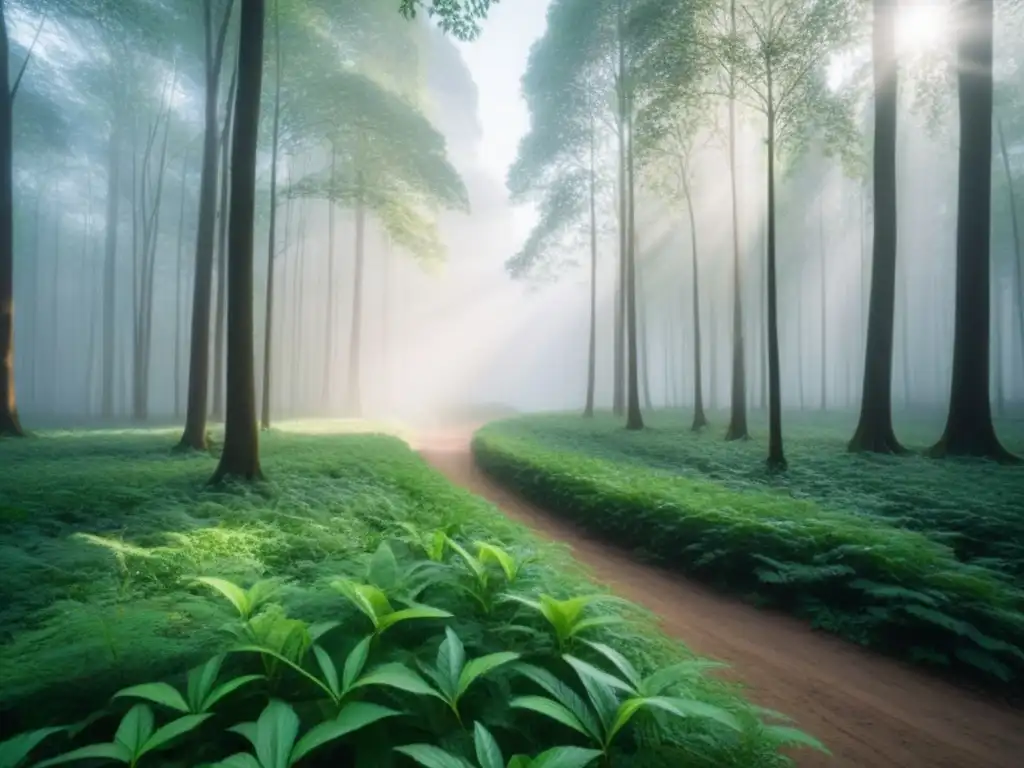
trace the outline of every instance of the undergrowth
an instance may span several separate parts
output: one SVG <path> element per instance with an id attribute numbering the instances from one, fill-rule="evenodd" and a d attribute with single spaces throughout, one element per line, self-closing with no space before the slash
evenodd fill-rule
<path id="1" fill-rule="evenodd" d="M 485 470 L 538 503 L 640 553 L 644 557 L 810 619 L 815 626 L 920 663 L 947 668 L 961 676 L 1018 692 L 1024 671 L 1024 594 L 1014 583 L 1010 563 L 959 557 L 947 543 L 949 519 L 931 507 L 917 510 L 917 532 L 900 517 L 880 513 L 885 498 L 926 493 L 937 505 L 958 472 L 964 487 L 953 498 L 988 496 L 994 512 L 1000 498 L 1005 508 L 974 530 L 978 545 L 1013 555 L 1022 545 L 1020 503 L 1010 490 L 1024 486 L 1018 467 L 994 467 L 978 462 L 937 462 L 915 457 L 862 457 L 847 454 L 841 442 L 822 436 L 790 439 L 791 470 L 786 479 L 774 480 L 763 470 L 763 447 L 755 443 L 727 443 L 717 434 L 692 435 L 677 415 L 652 419 L 655 428 L 631 434 L 608 416 L 589 420 L 568 416 L 526 417 L 488 425 L 473 439 L 476 459 Z M 843 502 L 857 496 L 875 500 L 858 510 Z M 831 498 L 822 488 L 831 483 L 837 490 Z M 799 469 L 805 458 L 811 469 Z"/>
<path id="2" fill-rule="evenodd" d="M 0 726 L 4 737 L 29 732 L 0 746 L 0 767 L 12 768 L 24 754 L 38 766 L 97 757 L 128 764 L 257 766 L 316 765 L 503 765 L 772 766 L 785 764 L 781 746 L 816 742 L 739 697 L 734 686 L 703 674 L 711 665 L 657 633 L 641 610 L 594 590 L 560 548 L 542 545 L 480 500 L 448 484 L 397 439 L 383 436 L 335 436 L 270 433 L 262 440 L 267 484 L 208 488 L 211 456 L 173 454 L 168 433 L 58 434 L 0 445 L 1 475 L 3 565 L 0 574 Z M 275 758 L 258 745 L 283 744 Z"/>

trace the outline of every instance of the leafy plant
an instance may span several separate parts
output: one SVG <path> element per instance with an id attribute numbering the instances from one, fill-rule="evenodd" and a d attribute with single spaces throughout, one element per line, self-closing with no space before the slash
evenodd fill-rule
<path id="1" fill-rule="evenodd" d="M 413 605 L 407 608 L 397 610 L 393 608 L 386 594 L 378 587 L 368 584 L 361 584 L 345 579 L 332 581 L 331 586 L 344 596 L 360 611 L 369 618 L 373 626 L 375 637 L 379 636 L 388 629 L 402 622 L 414 620 L 451 618 L 453 614 L 444 610 L 424 605 Z"/>
<path id="2" fill-rule="evenodd" d="M 478 721 L 474 726 L 474 739 L 476 766 L 463 758 L 433 745 L 423 744 L 408 745 L 394 748 L 399 752 L 411 758 L 426 768 L 490 768 L 584 768 L 602 755 L 599 751 L 570 746 L 554 747 L 533 758 L 523 755 L 513 756 L 506 765 L 501 750 L 491 733 Z"/>
<path id="3" fill-rule="evenodd" d="M 423 531 L 411 523 L 402 521 L 399 526 L 406 531 L 406 535 L 400 539 L 408 543 L 415 549 L 422 552 L 429 561 L 437 563 L 443 562 L 449 540 L 449 536 L 453 535 L 457 526 L 452 525 L 428 531 Z"/>
<path id="4" fill-rule="evenodd" d="M 219 768 L 290 768 L 314 750 L 340 738 L 384 719 L 400 715 L 397 711 L 369 703 L 357 702 L 346 705 L 334 719 L 316 725 L 299 738 L 300 721 L 293 708 L 285 702 L 276 699 L 270 701 L 256 721 L 237 725 L 229 729 L 247 739 L 254 749 L 254 753 L 237 753 L 218 763 Z"/>
<path id="5" fill-rule="evenodd" d="M 424 589 L 440 581 L 446 569 L 441 563 L 441 557 L 436 561 L 432 558 L 405 563 L 400 562 L 388 542 L 383 541 L 368 559 L 366 571 L 366 582 L 387 594 L 400 595 L 403 601 L 415 601 Z"/>
<path id="6" fill-rule="evenodd" d="M 262 675 L 253 674 L 236 677 L 217 686 L 216 682 L 226 654 L 218 654 L 203 665 L 192 670 L 188 673 L 186 693 L 184 696 L 172 686 L 163 682 L 147 683 L 128 687 L 114 694 L 114 698 L 123 697 L 140 698 L 185 714 L 201 714 L 209 712 L 214 705 L 230 694 L 248 684 L 266 678 Z"/>
<path id="7" fill-rule="evenodd" d="M 25 761 L 33 750 L 50 737 L 67 729 L 63 727 L 49 727 L 19 734 L 0 743 L 0 768 L 19 768 Z"/>
<path id="8" fill-rule="evenodd" d="M 157 729 L 153 712 L 147 704 L 140 703 L 133 706 L 121 720 L 112 742 L 94 744 L 82 747 L 36 764 L 36 768 L 87 760 L 103 760 L 119 762 L 134 767 L 145 755 L 169 745 L 174 740 L 196 729 L 212 716 L 211 714 L 188 714 L 176 719 Z"/>
<path id="9" fill-rule="evenodd" d="M 213 589 L 228 600 L 238 613 L 241 621 L 249 621 L 255 614 L 258 609 L 272 600 L 277 590 L 277 586 L 273 581 L 267 580 L 258 581 L 247 589 L 241 587 L 228 580 L 211 577 L 198 577 L 196 581 Z"/>
<path id="10" fill-rule="evenodd" d="M 544 617 L 554 631 L 557 644 L 560 651 L 566 651 L 574 639 L 582 633 L 596 628 L 623 622 L 622 617 L 611 615 L 585 616 L 584 612 L 587 607 L 601 601 L 617 600 L 614 596 L 596 594 L 578 596 L 564 600 L 558 600 L 550 596 L 541 594 L 536 601 L 520 595 L 508 594 L 506 599 L 519 603 L 535 611 Z"/>
<path id="11" fill-rule="evenodd" d="M 477 552 L 475 556 L 453 539 L 447 538 L 447 546 L 456 552 L 472 577 L 472 583 L 465 589 L 487 615 L 492 611 L 495 599 L 502 587 L 514 584 L 529 559 L 517 560 L 507 551 L 496 545 L 484 542 L 475 542 Z M 502 575 L 504 583 L 493 578 L 489 565 L 495 564 Z"/>
<path id="12" fill-rule="evenodd" d="M 463 644 L 452 628 L 446 628 L 446 636 L 439 647 L 434 667 L 421 664 L 424 673 L 428 675 L 438 688 L 433 694 L 446 703 L 458 720 L 462 722 L 459 707 L 460 700 L 473 683 L 495 669 L 518 659 L 520 654 L 512 652 L 500 652 L 489 654 L 467 661 Z"/>

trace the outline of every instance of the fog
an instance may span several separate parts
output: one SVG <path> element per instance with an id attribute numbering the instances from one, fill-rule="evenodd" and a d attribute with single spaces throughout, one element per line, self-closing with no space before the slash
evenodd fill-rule
<path id="1" fill-rule="evenodd" d="M 466 185 L 469 211 L 431 210 L 444 252 L 431 259 L 409 253 L 369 210 L 359 303 L 355 301 L 357 223 L 353 207 L 287 193 L 290 184 L 330 171 L 331 150 L 297 120 L 282 147 L 279 167 L 270 405 L 275 418 L 346 417 L 419 421 L 473 406 L 535 410 L 581 410 L 587 382 L 589 318 L 589 242 L 585 232 L 570 234 L 539 276 L 517 281 L 505 270 L 538 217 L 532 205 L 512 205 L 501 166 L 530 123 L 524 102 L 506 84 L 518 81 L 534 38 L 543 32 L 545 3 L 508 0 L 493 12 L 477 42 L 458 45 L 424 18 L 393 21 L 416 28 L 355 56 L 352 66 L 408 92 L 446 141 L 447 157 Z M 15 105 L 15 367 L 22 420 L 34 425 L 92 421 L 103 416 L 104 307 L 113 307 L 113 419 L 180 420 L 186 408 L 204 102 L 202 64 L 188 43 L 149 48 L 93 19 L 41 13 L 27 1 L 8 11 L 13 73 L 32 49 Z M 800 158 L 786 164 L 777 188 L 782 399 L 786 408 L 855 409 L 862 384 L 872 241 L 871 179 L 854 177 L 813 143 Z M 953 80 L 939 82 L 925 105 L 919 87 L 953 44 L 941 22 L 913 16 L 905 25 L 901 44 L 909 59 L 901 86 L 898 151 L 898 266 L 893 394 L 895 407 L 945 409 L 950 392 L 955 288 L 958 118 Z M 685 205 L 642 185 L 637 193 L 639 346 L 645 407 L 687 406 L 694 395 L 691 234 Z M 707 131 L 698 138 L 693 177 L 701 299 L 705 404 L 725 408 L 731 391 L 732 239 L 726 145 Z M 765 406 L 765 158 L 763 117 L 741 107 L 738 146 L 740 239 L 748 403 Z M 1012 409 L 1024 400 L 1024 329 L 1018 321 L 1022 300 L 1005 176 L 999 156 L 993 159 L 991 396 L 997 409 Z M 599 407 L 611 407 L 618 236 L 613 194 L 600 200 L 596 395 Z M 265 74 L 257 191 L 255 318 L 257 388 L 263 371 L 273 66 Z M 221 263 L 215 255 L 210 403 L 215 419 L 223 410 Z M 996 102 L 995 119 L 1018 128 L 1008 139 L 1007 157 L 1018 191 L 1024 174 L 1024 139 L 1018 98 Z M 997 27 L 996 69 L 1003 81 L 1021 91 L 1021 41 L 1010 24 Z M 859 77 L 871 54 L 869 40 L 832 66 L 837 83 Z M 144 344 L 147 242 L 152 249 L 152 340 Z M 857 117 L 869 146 L 872 113 L 868 92 Z M 305 94 L 299 81 L 285 81 L 284 108 Z M 286 67 L 313 66 L 285 42 Z M 113 293 L 104 268 L 114 226 Z M 112 106 L 108 82 L 123 83 L 122 104 Z M 223 121 L 230 67 L 225 67 L 219 119 Z M 614 153 L 611 136 L 599 152 L 610 168 Z M 117 221 L 110 221 L 110 194 L 121 196 Z M 139 391 L 141 357 L 149 361 L 148 379 Z M 117 152 L 119 190 L 109 175 Z"/>

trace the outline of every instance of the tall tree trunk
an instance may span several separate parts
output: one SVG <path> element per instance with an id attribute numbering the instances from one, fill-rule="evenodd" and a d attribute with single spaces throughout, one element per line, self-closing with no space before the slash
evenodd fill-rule
<path id="1" fill-rule="evenodd" d="M 231 164 L 231 200 L 229 217 L 227 352 L 227 389 L 224 448 L 211 482 L 216 482 L 228 476 L 251 480 L 261 479 L 255 394 L 253 299 L 254 227 L 257 144 L 262 76 L 265 0 L 246 0 L 242 3 L 239 36 L 238 82 L 236 95 Z"/>
<path id="2" fill-rule="evenodd" d="M 114 417 L 116 338 L 115 324 L 117 300 L 116 268 L 118 233 L 120 212 L 121 152 L 122 131 L 120 110 L 116 108 L 108 143 L 106 217 L 105 248 L 104 256 L 102 314 L 103 360 L 101 394 L 101 415 L 103 419 L 110 419 Z"/>
<path id="3" fill-rule="evenodd" d="M 299 205 L 298 217 L 297 248 L 295 259 L 295 277 L 294 281 L 296 295 L 293 304 L 293 334 L 290 346 L 292 354 L 291 365 L 293 376 L 293 409 L 297 412 L 301 406 L 305 406 L 305 398 L 308 388 L 301 385 L 306 380 L 302 363 L 304 316 L 303 312 L 306 276 L 305 265 L 307 211 L 307 200 L 302 200 Z"/>
<path id="4" fill-rule="evenodd" d="M 627 314 L 627 399 L 626 430 L 642 430 L 644 425 L 640 404 L 638 353 L 638 323 L 636 261 L 635 195 L 635 185 L 633 140 L 632 97 L 628 93 L 626 97 L 627 113 L 627 178 L 628 208 L 627 234 L 628 242 L 626 284 Z"/>
<path id="5" fill-rule="evenodd" d="M 798 400 L 799 410 L 804 411 L 806 402 L 805 391 L 804 340 L 803 299 L 803 292 L 801 286 L 797 283 L 796 290 L 796 356 L 797 368 Z"/>
<path id="6" fill-rule="evenodd" d="M 334 299 L 335 223 L 335 202 L 332 198 L 328 198 L 328 243 L 326 292 L 327 290 L 325 329 L 325 339 L 324 362 L 322 385 L 322 406 L 330 415 L 332 402 L 331 381 L 331 372 L 334 359 L 334 341 L 333 337 L 334 325 Z M 332 150 L 330 172 L 330 188 L 334 189 L 336 182 L 336 149 L 332 144 Z"/>
<path id="7" fill-rule="evenodd" d="M 207 450 L 206 432 L 209 388 L 210 332 L 217 183 L 217 146 L 218 122 L 217 117 L 219 74 L 231 8 L 230 1 L 220 26 L 215 46 L 213 40 L 213 21 L 211 17 L 211 0 L 204 0 L 206 55 L 206 84 L 203 145 L 196 244 L 196 261 L 193 290 L 187 411 L 185 427 L 180 443 L 182 449 Z"/>
<path id="8" fill-rule="evenodd" d="M 629 244 L 626 166 L 626 69 L 624 31 L 624 0 L 618 0 L 617 31 L 616 117 L 618 177 L 618 205 L 619 243 L 618 276 L 615 297 L 615 317 L 613 403 L 613 414 L 622 415 L 626 412 L 627 400 L 626 382 L 627 356 L 626 328 L 628 307 L 627 296 L 628 248 Z"/>
<path id="9" fill-rule="evenodd" d="M 776 256 L 775 145 L 775 121 L 772 70 L 769 61 L 767 69 L 767 101 L 769 105 L 767 118 L 768 186 L 767 193 L 768 241 L 767 245 L 768 319 L 769 406 L 769 448 L 767 464 L 771 471 L 785 470 L 787 466 L 783 445 L 781 414 L 781 401 L 778 329 Z"/>
<path id="10" fill-rule="evenodd" d="M 898 279 L 902 292 L 903 311 L 901 315 L 901 341 L 902 347 L 900 356 L 902 371 L 903 403 L 904 409 L 910 408 L 912 401 L 912 366 L 910 334 L 911 302 L 909 264 L 904 260 L 902 264 L 902 279 Z"/>
<path id="11" fill-rule="evenodd" d="M 745 354 L 742 303 L 742 282 L 740 250 L 736 163 L 735 74 L 731 66 L 729 72 L 729 155 L 733 249 L 733 273 L 732 354 L 730 420 L 725 436 L 726 440 L 749 439 L 747 417 Z M 730 0 L 730 28 L 732 35 L 736 34 L 736 0 Z"/>
<path id="12" fill-rule="evenodd" d="M 769 368 L 768 364 L 767 309 L 766 304 L 767 300 L 766 227 L 762 226 L 761 231 L 758 257 L 761 267 L 760 313 L 759 317 L 761 357 L 760 407 L 763 411 L 768 408 L 768 392 Z"/>
<path id="13" fill-rule="evenodd" d="M 638 334 L 640 378 L 642 387 L 643 407 L 648 410 L 653 410 L 653 402 L 650 389 L 650 365 L 648 351 L 648 326 L 647 322 L 648 314 L 648 299 L 645 291 L 641 272 L 637 267 Z"/>
<path id="14" fill-rule="evenodd" d="M 182 383 L 181 366 L 182 298 L 182 275 L 184 267 L 184 246 L 185 208 L 187 181 L 188 155 L 187 149 L 182 160 L 182 178 L 177 247 L 175 293 L 175 305 L 174 320 L 175 324 L 174 343 L 174 362 L 173 366 L 174 386 L 174 417 L 178 418 L 181 414 L 181 387 Z"/>
<path id="15" fill-rule="evenodd" d="M 281 67 L 280 18 L 279 10 L 280 0 L 275 0 L 274 8 L 275 60 L 275 90 L 273 120 L 270 195 L 270 211 L 268 240 L 267 281 L 266 289 L 262 394 L 260 426 L 265 430 L 270 428 L 270 397 L 272 362 L 272 332 L 273 326 L 274 268 L 276 241 L 277 177 L 281 83 L 282 71 Z"/>
<path id="16" fill-rule="evenodd" d="M 360 384 L 362 305 L 363 280 L 365 253 L 365 205 L 361 202 L 356 204 L 355 215 L 355 253 L 353 283 L 353 295 L 348 368 L 347 404 L 346 415 L 352 418 L 360 418 L 362 411 Z M 357 177 L 357 187 L 362 194 L 361 181 Z"/>
<path id="17" fill-rule="evenodd" d="M 692 298 L 694 353 L 694 415 L 691 427 L 692 431 L 698 431 L 708 424 L 704 409 L 702 379 L 703 375 L 702 368 L 699 278 L 696 221 L 691 192 L 688 183 L 684 182 L 685 186 L 684 193 L 687 205 L 690 226 L 691 242 L 692 282 Z"/>
<path id="18" fill-rule="evenodd" d="M 991 319 L 993 336 L 992 351 L 992 363 L 994 383 L 994 392 L 996 407 L 995 414 L 1001 416 L 1005 413 L 1004 356 L 1002 309 L 1002 292 L 998 275 L 993 282 L 995 291 L 992 298 Z"/>
<path id="19" fill-rule="evenodd" d="M 949 411 L 943 436 L 931 451 L 932 456 L 967 455 L 1009 460 L 1014 457 L 999 443 L 992 421 L 990 401 L 990 236 L 993 106 L 993 36 L 994 10 L 992 0 L 977 0 L 960 6 L 958 21 L 956 25 L 958 62 L 957 74 L 960 127 L 955 328 Z"/>
<path id="20" fill-rule="evenodd" d="M 892 391 L 897 255 L 897 169 L 896 156 L 898 100 L 898 77 L 896 51 L 897 0 L 874 0 L 873 39 L 873 71 L 875 95 L 874 120 L 873 184 L 874 188 L 873 250 L 865 349 L 865 359 L 859 421 L 848 450 L 882 453 L 902 453 L 904 449 L 897 440 L 892 426 Z M 862 251 L 867 208 L 862 194 Z"/>
<path id="21" fill-rule="evenodd" d="M 0 83 L 4 89 L 0 101 L 0 435 L 24 436 L 18 415 L 15 384 L 14 345 L 14 279 L 13 256 L 14 243 L 12 114 L 13 98 L 9 83 L 9 43 L 6 22 L 6 10 L 0 6 Z"/>
<path id="22" fill-rule="evenodd" d="M 50 394 L 50 413 L 57 415 L 59 406 L 60 394 L 60 365 L 62 360 L 60 356 L 61 324 L 59 294 L 59 282 L 62 271 L 61 262 L 61 254 L 62 250 L 61 241 L 62 214 L 59 210 L 55 217 L 53 229 L 54 236 L 53 245 L 54 258 L 51 285 L 51 296 L 50 319 L 51 324 L 49 366 Z"/>
<path id="23" fill-rule="evenodd" d="M 230 165 L 232 134 L 238 73 L 236 64 L 229 87 L 225 120 L 222 130 L 220 143 L 221 163 L 221 188 L 219 208 L 220 214 L 217 253 L 217 301 L 214 320 L 213 386 L 212 417 L 217 420 L 224 418 L 225 384 L 224 368 L 226 361 L 225 357 L 227 293 L 228 287 L 227 268 L 228 231 L 231 201 L 229 194 L 231 169 Z"/>
<path id="24" fill-rule="evenodd" d="M 1007 178 L 1010 215 L 1011 221 L 1014 250 L 1014 294 L 1017 298 L 1016 305 L 1021 358 L 1021 363 L 1024 364 L 1024 252 L 1022 248 L 1020 228 L 1014 181 L 1011 171 L 1002 122 L 998 120 L 997 125 L 1001 156 L 1004 172 Z"/>
<path id="25" fill-rule="evenodd" d="M 819 197 L 819 236 L 821 256 L 820 271 L 820 366 L 820 411 L 826 411 L 828 406 L 827 401 L 827 375 L 828 371 L 827 338 L 827 263 L 823 193 Z"/>
<path id="26" fill-rule="evenodd" d="M 583 417 L 592 417 L 594 413 L 596 381 L 596 335 L 597 313 L 597 235 L 596 212 L 596 167 L 595 128 L 593 116 L 591 117 L 590 128 L 590 175 L 589 182 L 590 232 L 590 322 L 588 346 L 588 361 L 586 398 Z"/>

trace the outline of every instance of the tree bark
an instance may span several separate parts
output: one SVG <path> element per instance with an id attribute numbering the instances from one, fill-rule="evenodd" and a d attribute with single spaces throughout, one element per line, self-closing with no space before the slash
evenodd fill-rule
<path id="1" fill-rule="evenodd" d="M 1014 458 L 1000 443 L 993 427 L 990 402 L 990 239 L 993 107 L 993 38 L 994 12 L 992 0 L 975 0 L 960 7 L 960 17 L 956 25 L 958 62 L 957 74 L 960 127 L 956 292 L 953 361 L 949 410 L 944 434 L 930 452 L 932 456 L 965 455 L 1008 461 Z"/>
<path id="2" fill-rule="evenodd" d="M 699 281 L 696 220 L 691 193 L 684 172 L 684 195 L 686 200 L 690 226 L 692 271 L 693 278 L 692 285 L 692 301 L 694 340 L 694 415 L 691 427 L 692 431 L 698 431 L 708 424 L 703 405 L 701 334 Z"/>
<path id="3" fill-rule="evenodd" d="M 334 356 L 333 328 L 334 324 L 334 283 L 335 229 L 335 203 L 332 198 L 328 198 L 328 243 L 326 292 L 327 290 L 325 329 L 325 339 L 324 362 L 322 386 L 322 406 L 330 415 L 332 402 L 331 391 L 331 373 Z M 332 150 L 330 172 L 330 184 L 333 191 L 336 183 L 336 149 L 332 144 Z"/>
<path id="4" fill-rule="evenodd" d="M 114 414 L 115 359 L 116 355 L 116 330 L 115 326 L 117 281 L 116 273 L 117 246 L 120 211 L 121 151 L 121 115 L 116 107 L 108 143 L 106 217 L 105 248 L 103 274 L 103 301 L 102 316 L 103 360 L 101 394 L 101 415 L 103 419 L 112 419 Z"/>
<path id="5" fill-rule="evenodd" d="M 224 417 L 225 383 L 224 367 L 225 363 L 226 308 L 227 302 L 227 268 L 228 230 L 231 201 L 229 194 L 231 168 L 230 164 L 232 135 L 238 72 L 236 64 L 229 87 L 225 119 L 221 134 L 220 146 L 221 160 L 221 190 L 219 207 L 220 215 L 217 251 L 217 301 L 214 320 L 213 397 L 211 416 L 218 421 Z"/>
<path id="6" fill-rule="evenodd" d="M 265 0 L 244 0 L 241 9 L 239 41 L 238 77 L 232 143 L 231 172 L 231 201 L 229 217 L 227 349 L 227 388 L 224 448 L 211 482 L 217 482 L 228 476 L 249 480 L 262 479 L 259 457 L 255 394 L 253 302 L 253 246 L 257 147 L 262 73 Z"/>
<path id="7" fill-rule="evenodd" d="M 15 384 L 14 345 L 14 275 L 13 260 L 14 239 L 13 192 L 13 161 L 12 118 L 13 96 L 9 89 L 9 42 L 6 21 L 6 11 L 0 6 L 0 80 L 4 93 L 0 99 L 0 436 L 24 436 L 18 413 Z"/>
<path id="8" fill-rule="evenodd" d="M 627 296 L 628 249 L 626 157 L 626 72 L 624 30 L 624 11 L 623 0 L 619 0 L 617 23 L 617 57 L 616 92 L 617 105 L 616 124 L 617 137 L 619 237 L 618 276 L 615 297 L 613 412 L 616 416 L 625 414 L 627 397 L 626 387 L 627 349 L 626 334 Z"/>
<path id="9" fill-rule="evenodd" d="M 1010 214 L 1014 249 L 1014 280 L 1019 338 L 1022 365 L 1024 362 L 1024 253 L 1022 249 L 1021 238 L 1014 181 L 1011 171 L 1002 122 L 998 120 L 997 125 L 1001 156 L 1004 172 L 1007 178 Z"/>
<path id="10" fill-rule="evenodd" d="M 650 367 L 648 351 L 648 299 L 645 291 L 641 272 L 637 269 L 638 333 L 638 346 L 640 377 L 643 400 L 643 407 L 648 410 L 653 410 L 653 401 L 650 388 Z"/>
<path id="11" fill-rule="evenodd" d="M 355 254 L 353 284 L 353 297 L 350 336 L 348 371 L 347 402 L 346 415 L 352 418 L 359 418 L 362 414 L 362 409 L 360 385 L 360 378 L 362 323 L 362 304 L 365 252 L 365 206 L 360 201 L 355 208 Z M 361 187 L 361 181 L 357 181 L 357 185 Z"/>
<path id="12" fill-rule="evenodd" d="M 821 367 L 820 376 L 820 410 L 824 412 L 827 408 L 827 374 L 828 370 L 827 359 L 827 263 L 826 249 L 823 189 L 819 199 L 819 238 L 821 255 L 820 272 L 820 363 Z"/>
<path id="13" fill-rule="evenodd" d="M 268 241 L 267 276 L 265 307 L 264 345 L 260 427 L 264 430 L 270 429 L 270 396 L 272 372 L 272 339 L 274 299 L 274 268 L 276 241 L 277 179 L 281 85 L 281 58 L 279 0 L 275 0 L 274 32 L 275 36 L 275 87 L 272 140 L 270 195 L 270 211 Z"/>
<path id="14" fill-rule="evenodd" d="M 597 313 L 597 235 L 596 212 L 596 167 L 595 128 L 593 116 L 591 117 L 590 128 L 590 174 L 589 197 L 590 219 L 590 322 L 588 346 L 588 361 L 586 398 L 583 416 L 589 418 L 594 415 L 596 382 L 596 335 Z"/>
<path id="15" fill-rule="evenodd" d="M 174 384 L 174 415 L 176 419 L 181 413 L 181 386 L 182 382 L 181 365 L 182 297 L 182 278 L 184 259 L 184 239 L 185 207 L 187 183 L 188 154 L 186 150 L 182 160 L 182 176 L 177 247 L 175 291 L 175 304 L 174 321 L 175 325 L 174 342 L 174 362 L 173 366 Z"/>
<path id="16" fill-rule="evenodd" d="M 635 200 L 635 185 L 633 140 L 632 99 L 628 94 L 626 98 L 627 112 L 627 177 L 628 209 L 627 234 L 628 242 L 626 283 L 627 325 L 627 398 L 626 429 L 636 431 L 645 428 L 640 406 L 638 353 L 638 327 L 636 257 Z"/>
<path id="17" fill-rule="evenodd" d="M 781 416 L 780 363 L 779 356 L 776 259 L 775 142 L 775 115 L 774 110 L 772 68 L 769 60 L 766 79 L 768 100 L 767 131 L 768 171 L 767 175 L 768 239 L 767 249 L 768 317 L 769 408 L 769 448 L 767 464 L 770 471 L 784 471 L 788 466 L 784 455 Z"/>
<path id="18" fill-rule="evenodd" d="M 193 289 L 187 409 L 185 427 L 178 447 L 184 449 L 207 450 L 206 432 L 209 388 L 210 332 L 215 224 L 215 209 L 217 193 L 217 145 L 218 123 L 217 116 L 219 75 L 231 7 L 229 2 L 214 46 L 211 12 L 211 0 L 204 0 L 204 23 L 206 42 L 206 84 L 203 145 L 196 244 L 196 263 Z"/>
<path id="19" fill-rule="evenodd" d="M 742 303 L 742 291 L 736 163 L 736 131 L 735 74 L 731 66 L 729 72 L 729 155 L 733 252 L 733 273 L 732 354 L 730 420 L 725 436 L 726 440 L 749 439 L 747 416 L 745 354 Z M 736 0 L 730 0 L 730 28 L 732 35 L 736 34 Z"/>

